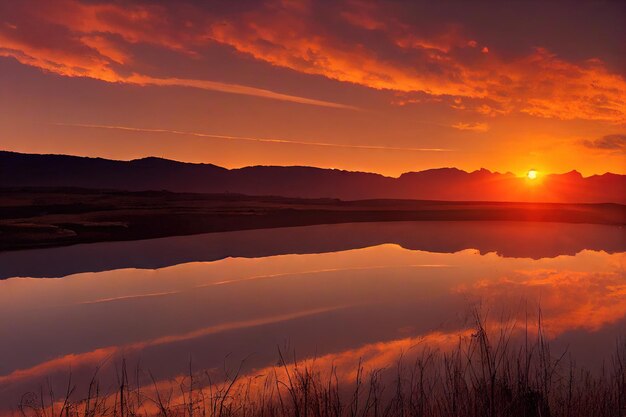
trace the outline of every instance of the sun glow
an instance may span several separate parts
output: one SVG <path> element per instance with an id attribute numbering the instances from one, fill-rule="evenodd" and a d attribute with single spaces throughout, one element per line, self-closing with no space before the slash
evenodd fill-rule
<path id="1" fill-rule="evenodd" d="M 538 174 L 536 170 L 534 169 L 532 169 L 527 172 L 527 178 L 531 180 L 533 180 L 537 178 Z"/>

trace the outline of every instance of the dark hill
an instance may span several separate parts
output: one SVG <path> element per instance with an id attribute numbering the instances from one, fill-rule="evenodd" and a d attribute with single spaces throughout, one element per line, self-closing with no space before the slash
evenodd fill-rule
<path id="1" fill-rule="evenodd" d="M 577 172 L 548 175 L 532 183 L 511 174 L 496 173 L 483 169 L 469 173 L 455 168 L 444 168 L 405 173 L 398 178 L 386 177 L 378 174 L 306 167 L 255 166 L 236 169 L 227 169 L 210 164 L 191 164 L 153 157 L 129 161 L 122 161 L 61 155 L 48 155 L 28 154 L 0 151 L 0 187 L 44 186 L 49 187 L 77 187 L 136 191 L 149 190 L 166 190 L 178 192 L 215 193 L 238 193 L 250 195 L 271 195 L 308 198 L 337 198 L 345 200 L 384 198 L 464 201 L 530 201 L 584 203 L 626 203 L 626 176 L 608 173 L 584 178 Z"/>

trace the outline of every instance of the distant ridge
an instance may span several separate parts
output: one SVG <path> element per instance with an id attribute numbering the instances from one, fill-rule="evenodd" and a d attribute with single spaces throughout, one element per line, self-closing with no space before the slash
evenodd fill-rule
<path id="1" fill-rule="evenodd" d="M 524 178 L 519 178 L 510 173 L 495 173 L 485 169 L 469 172 L 453 168 L 442 168 L 406 173 L 397 178 L 387 177 L 379 174 L 297 166 L 254 166 L 236 169 L 227 169 L 211 164 L 184 163 L 161 158 L 151 157 L 129 161 L 121 161 L 64 155 L 24 154 L 0 150 L 0 187 L 59 186 L 127 190 L 131 191 L 152 190 L 166 190 L 178 192 L 217 193 L 238 193 L 250 195 L 269 195 L 310 198 L 336 198 L 345 200 L 386 198 L 461 201 L 513 201 L 587 203 L 615 203 L 626 204 L 626 175 L 608 173 L 586 177 L 575 171 L 562 174 L 550 174 L 531 184 Z"/>

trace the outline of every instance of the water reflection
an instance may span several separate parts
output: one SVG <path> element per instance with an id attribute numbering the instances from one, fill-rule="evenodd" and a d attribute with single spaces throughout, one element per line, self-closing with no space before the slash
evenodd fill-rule
<path id="1" fill-rule="evenodd" d="M 574 255 L 584 249 L 597 250 L 613 253 L 626 251 L 626 241 L 623 227 L 610 225 L 518 222 L 389 222 L 385 223 L 358 223 L 230 232 L 126 242 L 109 242 L 57 248 L 0 253 L 0 279 L 18 276 L 27 277 L 59 277 L 82 272 L 94 272 L 125 268 L 155 269 L 178 264 L 197 261 L 213 261 L 230 257 L 263 257 L 284 254 L 304 254 L 333 252 L 391 243 L 397 244 L 408 249 L 442 253 L 457 252 L 466 249 L 476 249 L 481 253 L 495 252 L 504 257 L 522 257 L 536 259 L 561 255 Z"/>
<path id="2" fill-rule="evenodd" d="M 525 319 L 528 311 L 532 317 L 541 303 L 545 328 L 560 349 L 566 348 L 582 363 L 596 367 L 610 353 L 616 336 L 626 329 L 626 288 L 624 244 L 611 227 L 580 225 L 540 225 L 551 230 L 553 241 L 531 241 L 539 233 L 534 224 L 492 226 L 499 230 L 531 230 L 519 240 L 520 249 L 514 249 L 516 239 L 494 239 L 503 232 L 488 231 L 487 224 L 464 223 L 462 233 L 476 233 L 447 241 L 442 236 L 433 241 L 411 235 L 419 231 L 427 236 L 430 225 L 390 224 L 321 226 L 254 232 L 258 242 L 246 241 L 239 253 L 251 257 L 227 258 L 209 262 L 180 263 L 181 257 L 162 260 L 175 265 L 151 270 L 100 265 L 104 271 L 81 273 L 55 280 L 16 278 L 0 281 L 0 410 L 16 403 L 22 393 L 37 387 L 47 375 L 62 386 L 70 366 L 76 382 L 90 378 L 95 367 L 103 363 L 110 367 L 122 356 L 165 379 L 184 373 L 191 357 L 196 368 L 221 368 L 226 357 L 234 361 L 247 358 L 247 370 L 261 370 L 275 363 L 277 346 L 296 350 L 299 356 L 345 364 L 347 371 L 362 357 L 371 366 L 389 364 L 401 353 L 420 343 L 453 343 L 466 329 L 469 308 L 481 302 L 490 309 L 493 322 Z M 131 243 L 137 253 L 144 244 L 151 255 L 131 260 L 156 262 L 165 242 L 181 239 L 214 239 L 210 235 Z M 237 248 L 228 246 L 253 232 L 220 235 L 226 243 L 223 254 Z M 264 253 L 286 252 L 289 238 L 298 252 L 328 252 L 257 257 Z M 85 245 L 48 251 L 91 251 L 99 245 Z M 118 253 L 132 242 L 107 244 L 111 253 Z M 25 261 L 30 253 L 37 259 L 44 251 L 29 251 L 21 253 Z M 481 242 L 480 250 L 464 248 L 472 242 Z M 339 245 L 357 250 L 329 251 Z M 312 230 L 310 243 L 299 239 Z M 372 247 L 369 242 L 396 241 Z M 206 242 L 205 248 L 217 248 L 217 242 Z M 420 245 L 428 245 L 431 251 L 419 250 Z M 588 250 L 582 237 L 590 238 Z M 202 249 L 188 256 L 200 257 Z M 84 263 L 81 268 L 92 268 L 94 264 Z M 340 242 L 330 244 L 336 235 Z M 376 229 L 382 236 L 374 239 Z M 600 238 L 605 233 L 608 244 Z"/>

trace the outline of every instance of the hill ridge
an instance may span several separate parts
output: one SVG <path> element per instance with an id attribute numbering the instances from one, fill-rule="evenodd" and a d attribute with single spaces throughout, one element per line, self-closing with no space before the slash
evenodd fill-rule
<path id="1" fill-rule="evenodd" d="M 36 186 L 102 188 L 133 191 L 164 190 L 176 192 L 222 193 L 237 193 L 251 195 L 271 195 L 302 198 L 336 198 L 344 200 L 373 199 L 410 199 L 452 201 L 510 201 L 626 204 L 626 175 L 608 173 L 584 177 L 576 170 L 561 174 L 548 174 L 533 182 L 509 173 L 493 172 L 484 168 L 469 172 L 453 167 L 444 167 L 404 173 L 398 177 L 390 177 L 377 173 L 305 166 L 284 166 L 260 165 L 229 169 L 214 164 L 181 162 L 160 157 L 148 157 L 125 161 L 94 157 L 52 154 L 29 154 L 0 150 L 0 187 Z"/>

